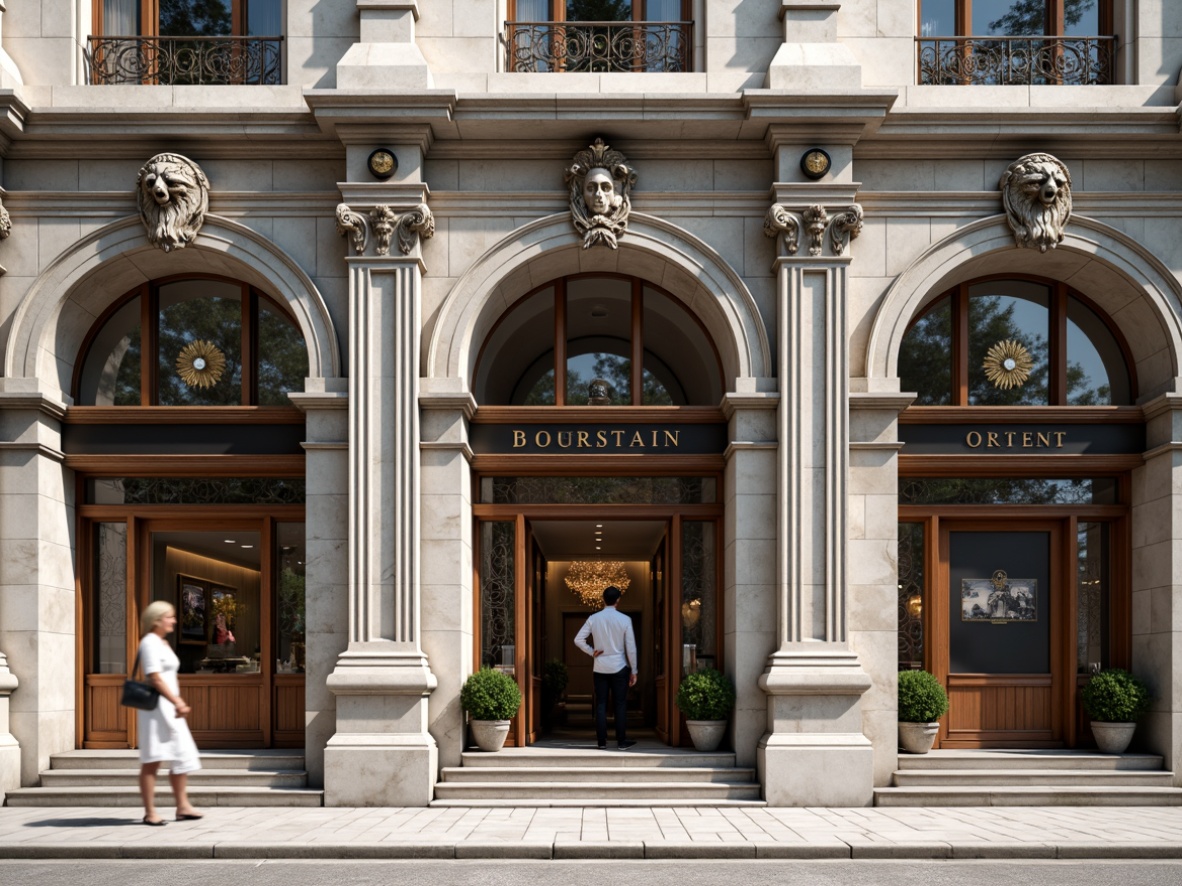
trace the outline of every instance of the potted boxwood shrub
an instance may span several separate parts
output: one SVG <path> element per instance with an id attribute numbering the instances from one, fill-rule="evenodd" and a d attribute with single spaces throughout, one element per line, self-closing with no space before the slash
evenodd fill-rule
<path id="1" fill-rule="evenodd" d="M 946 713 L 949 705 L 945 689 L 933 675 L 923 670 L 906 670 L 898 674 L 898 726 L 899 742 L 902 748 L 909 753 L 924 754 L 931 750 L 939 729 L 938 719 Z"/>
<path id="2" fill-rule="evenodd" d="M 733 682 L 726 675 L 712 668 L 706 668 L 687 675 L 680 684 L 675 701 L 676 705 L 686 717 L 688 730 L 695 748 L 701 751 L 714 751 L 719 747 L 725 734 L 727 718 L 735 703 L 736 694 Z"/>
<path id="3" fill-rule="evenodd" d="M 469 676 L 461 690 L 461 706 L 469 715 L 473 740 L 481 750 L 494 752 L 502 749 L 508 733 L 510 720 L 517 712 L 521 703 L 521 693 L 515 681 L 504 673 L 488 668 L 482 668 Z"/>
<path id="4" fill-rule="evenodd" d="M 1112 667 L 1095 674 L 1084 687 L 1081 693 L 1082 703 L 1091 720 L 1091 728 L 1099 749 L 1104 753 L 1116 754 L 1123 753 L 1131 743 L 1137 719 L 1146 712 L 1152 697 L 1145 683 L 1128 671 Z"/>

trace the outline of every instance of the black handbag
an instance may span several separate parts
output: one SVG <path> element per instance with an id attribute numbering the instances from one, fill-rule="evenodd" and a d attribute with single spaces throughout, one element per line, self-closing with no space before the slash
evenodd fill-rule
<path id="1" fill-rule="evenodd" d="M 127 679 L 123 685 L 121 705 L 148 712 L 157 708 L 160 692 L 150 683 Z M 131 673 L 131 677 L 135 675 L 138 669 L 140 656 L 138 652 Z"/>

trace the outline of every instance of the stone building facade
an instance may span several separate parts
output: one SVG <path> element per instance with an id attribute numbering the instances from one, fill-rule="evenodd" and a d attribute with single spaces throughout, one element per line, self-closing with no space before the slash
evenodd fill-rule
<path id="1" fill-rule="evenodd" d="M 682 672 L 714 663 L 739 692 L 726 741 L 775 805 L 866 805 L 896 767 L 896 674 L 902 666 L 932 669 L 953 696 L 941 746 L 1082 747 L 1090 743 L 1076 691 L 1094 665 L 1131 667 L 1155 692 L 1137 742 L 1173 766 L 1182 750 L 1182 441 L 1182 200 L 1178 83 L 1182 60 L 1182 9 L 1164 0 L 1051 3 L 1037 22 L 1010 20 L 1013 4 L 927 0 L 693 0 L 583 4 L 624 21 L 589 19 L 579 4 L 502 0 L 225 1 L 226 19 L 165 37 L 164 16 L 189 4 L 108 0 L 0 1 L 0 349 L 0 791 L 36 783 L 52 754 L 79 747 L 130 747 L 135 732 L 114 698 L 134 651 L 136 611 L 152 598 L 176 601 L 185 678 L 209 717 L 194 726 L 203 747 L 299 746 L 328 805 L 426 805 L 442 767 L 458 765 L 466 736 L 459 688 L 481 663 L 513 673 L 528 697 L 511 742 L 540 740 L 544 663 L 563 654 L 569 563 L 598 559 L 591 527 L 613 532 L 642 625 L 641 721 L 665 744 L 685 740 L 672 696 Z M 964 602 L 998 574 L 1016 604 L 972 611 Z M 587 180 L 607 170 L 611 194 L 600 207 Z"/>

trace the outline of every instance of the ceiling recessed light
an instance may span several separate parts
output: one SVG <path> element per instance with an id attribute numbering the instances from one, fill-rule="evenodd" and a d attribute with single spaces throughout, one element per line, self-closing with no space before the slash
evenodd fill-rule
<path id="1" fill-rule="evenodd" d="M 255 546 L 254 545 L 248 544 L 244 544 L 240 546 L 244 549 L 251 549 Z"/>
<path id="2" fill-rule="evenodd" d="M 603 524 L 596 524 L 596 528 L 602 528 Z"/>
<path id="3" fill-rule="evenodd" d="M 602 550 L 601 546 L 596 546 L 596 549 L 597 551 Z"/>
<path id="4" fill-rule="evenodd" d="M 225 539 L 224 542 L 228 544 L 232 544 L 236 543 L 236 539 Z"/>

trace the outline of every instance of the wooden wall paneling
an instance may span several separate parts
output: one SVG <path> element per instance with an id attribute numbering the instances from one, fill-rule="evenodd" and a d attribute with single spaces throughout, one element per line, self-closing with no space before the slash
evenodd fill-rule
<path id="1" fill-rule="evenodd" d="M 273 676 L 274 696 L 273 719 L 271 747 L 303 747 L 305 735 L 306 689 L 306 678 L 304 674 L 277 674 Z M 263 680 L 263 686 L 267 685 L 267 681 Z"/>

